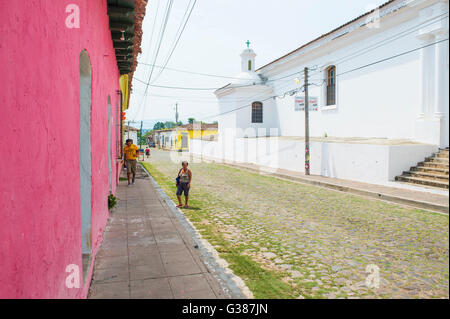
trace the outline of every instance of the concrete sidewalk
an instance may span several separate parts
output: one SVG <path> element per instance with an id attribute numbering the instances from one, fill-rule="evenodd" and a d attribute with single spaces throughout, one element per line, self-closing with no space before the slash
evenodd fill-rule
<path id="1" fill-rule="evenodd" d="M 94 272 L 90 290 L 89 298 L 178 298 L 182 299 L 209 298 L 241 298 L 229 290 L 205 265 L 198 247 L 190 234 L 160 195 L 142 167 L 138 164 L 138 174 L 135 185 L 128 187 L 126 181 L 120 181 L 116 196 L 119 198 L 118 205 L 112 212 L 104 233 L 104 237 L 95 261 Z"/>
<path id="2" fill-rule="evenodd" d="M 422 191 L 403 188 L 371 184 L 335 178 L 330 178 L 317 175 L 306 175 L 302 173 L 283 169 L 274 169 L 253 164 L 240 163 L 227 161 L 223 161 L 211 158 L 200 157 L 192 154 L 195 157 L 207 161 L 211 161 L 256 172 L 265 175 L 328 188 L 336 190 L 355 194 L 395 203 L 442 213 L 449 213 L 449 196 Z"/>

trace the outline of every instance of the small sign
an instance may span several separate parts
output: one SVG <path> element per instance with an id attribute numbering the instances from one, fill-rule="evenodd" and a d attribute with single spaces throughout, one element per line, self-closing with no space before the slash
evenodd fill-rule
<path id="1" fill-rule="evenodd" d="M 298 96 L 296 97 L 295 98 L 295 111 L 304 111 L 305 109 L 305 97 L 303 96 Z M 316 97 L 310 96 L 309 99 L 309 111 L 318 111 L 318 98 Z"/>

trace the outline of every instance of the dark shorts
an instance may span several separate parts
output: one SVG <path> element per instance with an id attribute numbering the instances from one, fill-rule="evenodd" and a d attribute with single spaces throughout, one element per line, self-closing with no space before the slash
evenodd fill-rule
<path id="1" fill-rule="evenodd" d="M 181 196 L 184 191 L 184 196 L 188 196 L 189 192 L 189 190 L 188 183 L 179 183 L 177 186 L 177 190 L 176 194 L 177 196 Z"/>

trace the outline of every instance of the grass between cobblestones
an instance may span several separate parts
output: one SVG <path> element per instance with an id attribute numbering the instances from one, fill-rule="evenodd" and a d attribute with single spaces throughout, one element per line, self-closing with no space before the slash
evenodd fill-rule
<path id="1" fill-rule="evenodd" d="M 190 193 L 190 209 L 182 209 L 186 216 L 229 264 L 234 273 L 243 279 L 256 298 L 448 298 L 449 277 L 448 216 L 410 208 L 308 185 L 283 180 L 215 163 L 196 163 L 191 160 L 189 165 L 194 176 Z M 181 159 L 170 160 L 174 154 L 156 150 L 152 154 L 151 162 L 143 164 L 164 191 L 175 201 L 175 178 L 180 166 Z M 379 288 L 368 288 L 365 284 L 367 266 L 373 264 L 379 267 L 381 280 Z"/>
<path id="2" fill-rule="evenodd" d="M 232 244 L 225 240 L 220 231 L 215 224 L 206 224 L 203 222 L 212 218 L 208 210 L 200 207 L 209 207 L 209 202 L 200 200 L 194 198 L 190 200 L 190 206 L 197 208 L 194 210 L 184 210 L 184 213 L 187 217 L 195 226 L 205 240 L 215 247 L 221 257 L 227 261 L 234 274 L 235 274 L 243 279 L 256 298 L 266 298 L 270 299 L 285 298 L 291 298 L 295 297 L 293 288 L 282 281 L 282 274 L 264 269 L 257 263 L 248 256 L 242 255 L 243 248 Z M 174 178 L 170 178 L 164 175 L 152 165 L 143 161 L 143 165 L 156 181 L 161 188 L 165 191 L 174 202 L 177 202 Z"/>

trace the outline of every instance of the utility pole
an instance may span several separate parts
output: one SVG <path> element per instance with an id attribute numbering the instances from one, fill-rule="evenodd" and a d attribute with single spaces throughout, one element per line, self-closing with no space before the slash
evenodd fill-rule
<path id="1" fill-rule="evenodd" d="M 141 147 L 142 145 L 141 146 L 142 138 L 142 132 L 143 122 L 141 119 L 140 132 L 139 145 L 139 149 L 143 148 Z"/>
<path id="2" fill-rule="evenodd" d="M 178 116 L 179 118 L 178 109 L 178 103 L 176 103 L 175 110 L 175 121 L 177 127 L 178 124 Z"/>
<path id="3" fill-rule="evenodd" d="M 309 105 L 308 84 L 308 68 L 306 67 L 304 68 L 305 86 L 305 175 L 310 175 L 310 157 L 309 138 Z"/>

